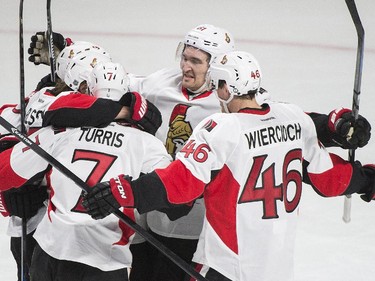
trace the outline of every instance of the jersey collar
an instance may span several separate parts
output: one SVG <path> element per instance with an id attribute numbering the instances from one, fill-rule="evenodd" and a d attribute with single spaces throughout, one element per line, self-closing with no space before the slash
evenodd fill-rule
<path id="1" fill-rule="evenodd" d="M 202 93 L 196 94 L 191 93 L 189 90 L 183 87 L 182 88 L 182 92 L 184 96 L 187 100 L 194 100 L 207 97 L 212 94 L 212 91 L 206 91 Z"/>
<path id="2" fill-rule="evenodd" d="M 267 105 L 266 103 L 261 105 L 262 108 L 261 109 L 253 108 L 243 108 L 238 111 L 240 113 L 245 113 L 259 115 L 265 115 L 269 113 L 270 112 L 270 108 L 268 104 Z"/>

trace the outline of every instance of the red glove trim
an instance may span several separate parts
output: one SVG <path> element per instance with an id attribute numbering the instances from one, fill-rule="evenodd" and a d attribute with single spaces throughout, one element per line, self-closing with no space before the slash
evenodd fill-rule
<path id="1" fill-rule="evenodd" d="M 132 120 L 137 121 L 141 120 L 144 116 L 148 109 L 147 106 L 147 102 L 145 98 L 138 93 L 137 92 L 133 92 L 133 94 L 135 97 L 135 102 L 133 107 L 133 111 Z"/>
<path id="2" fill-rule="evenodd" d="M 0 192 L 0 212 L 4 217 L 8 217 L 10 215 L 7 209 L 6 203 L 5 202 L 3 198 L 3 192 Z"/>
<path id="3" fill-rule="evenodd" d="M 336 122 L 340 119 L 343 114 L 347 112 L 351 112 L 351 110 L 347 108 L 338 108 L 330 112 L 328 120 L 328 126 L 331 132 L 336 132 L 336 127 L 335 129 Z"/>
<path id="4" fill-rule="evenodd" d="M 67 46 L 69 46 L 73 44 L 73 42 L 71 38 L 65 38 L 66 47 Z"/>
<path id="5" fill-rule="evenodd" d="M 0 135 L 0 141 L 11 141 L 16 142 L 18 143 L 19 141 L 20 140 L 16 137 L 12 135 L 6 135 L 1 137 Z"/>
<path id="6" fill-rule="evenodd" d="M 118 203 L 123 207 L 134 207 L 134 197 L 130 182 L 125 179 L 123 174 L 115 178 L 111 178 L 110 181 L 111 192 Z"/>

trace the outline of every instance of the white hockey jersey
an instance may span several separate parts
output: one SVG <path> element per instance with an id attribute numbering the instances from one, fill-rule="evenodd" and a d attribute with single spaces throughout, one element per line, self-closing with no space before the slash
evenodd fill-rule
<path id="1" fill-rule="evenodd" d="M 49 91 L 53 87 L 47 87 L 38 91 L 34 91 L 27 97 L 27 101 L 25 105 L 25 124 L 26 132 L 33 128 L 37 128 L 38 129 L 42 127 L 44 113 L 48 110 L 48 108 L 58 97 L 52 95 Z M 18 129 L 20 129 L 21 125 L 21 109 L 19 104 L 15 105 L 4 105 L 0 110 L 0 115 L 10 123 Z M 0 136 L 10 134 L 7 130 L 0 125 Z M 59 97 L 65 95 L 72 93 L 73 92 L 62 92 Z"/>
<path id="2" fill-rule="evenodd" d="M 20 128 L 21 119 L 20 116 L 20 106 L 16 104 L 4 104 L 0 109 L 0 115 L 10 123 L 18 129 Z M 1 126 L 0 127 L 0 136 L 6 135 L 10 133 L 6 130 L 6 129 Z"/>
<path id="3" fill-rule="evenodd" d="M 210 115 L 221 111 L 220 105 L 218 100 L 213 92 L 209 91 L 193 97 L 188 95 L 186 89 L 182 89 L 182 73 L 180 69 L 162 69 L 144 78 L 131 79 L 131 85 L 130 90 L 139 92 L 143 96 L 151 102 L 160 110 L 163 121 L 155 136 L 162 141 L 165 145 L 169 154 L 174 156 L 182 147 L 190 136 L 193 130 L 202 119 Z M 202 228 L 204 213 L 205 210 L 203 200 L 198 200 L 189 214 L 174 221 L 170 221 L 166 214 L 156 211 L 149 212 L 147 215 L 147 222 L 152 231 L 162 236 L 186 239 L 198 239 Z"/>
<path id="4" fill-rule="evenodd" d="M 307 160 L 308 165 L 307 170 L 314 187 L 324 196 L 337 196 L 343 194 L 351 183 L 352 165 L 337 156 L 331 155 L 318 142 L 313 121 L 301 109 L 294 105 L 279 103 L 273 103 L 261 109 L 244 109 L 237 113 L 226 114 L 222 113 L 212 115 L 199 124 L 186 144 L 177 155 L 175 161 L 165 169 L 158 169 L 154 172 L 161 178 L 159 184 L 165 189 L 169 203 L 176 204 L 187 203 L 203 194 L 206 208 L 203 228 L 193 261 L 213 268 L 231 280 L 244 281 L 293 280 L 293 265 L 294 245 L 299 202 L 302 195 L 302 162 Z M 133 184 L 133 190 L 138 190 L 144 183 L 142 177 Z M 142 201 L 143 189 L 138 191 L 137 203 Z M 137 208 L 143 208 L 140 203 Z"/>
<path id="5" fill-rule="evenodd" d="M 28 132 L 31 128 L 31 134 L 35 130 L 42 127 L 44 113 L 47 111 L 49 106 L 60 96 L 66 95 L 72 92 L 63 92 L 58 96 L 53 95 L 49 91 L 53 87 L 48 87 L 40 90 L 41 91 L 36 91 L 31 93 L 28 98 L 28 102 L 26 106 L 25 115 L 25 125 Z"/>
<path id="6" fill-rule="evenodd" d="M 132 260 L 129 245 L 135 233 L 115 216 L 109 216 L 104 219 L 96 221 L 86 214 L 84 209 L 81 205 L 81 189 L 70 179 L 54 168 L 49 169 L 49 164 L 34 152 L 20 142 L 12 150 L 8 150 L 0 154 L 1 171 L 0 169 L 1 189 L 5 189 L 15 186 L 20 186 L 29 179 L 47 170 L 47 180 L 50 190 L 50 199 L 47 213 L 39 225 L 34 236 L 43 250 L 56 259 L 73 261 L 87 264 L 105 271 L 114 270 L 130 266 Z M 108 180 L 117 174 L 126 173 L 136 178 L 142 173 L 147 173 L 158 167 L 163 167 L 169 164 L 171 159 L 161 141 L 149 134 L 134 128 L 126 127 L 113 122 L 106 128 L 80 128 L 55 131 L 49 127 L 41 129 L 29 137 L 66 167 L 91 186 L 99 182 Z M 134 209 L 125 209 L 123 213 L 134 219 Z"/>
<path id="7" fill-rule="evenodd" d="M 57 98 L 47 91 L 52 87 L 47 87 L 37 91 L 32 92 L 27 98 L 25 113 L 25 125 L 26 131 L 31 132 L 42 127 L 43 116 L 49 105 L 55 101 Z M 0 112 L 1 116 L 18 129 L 22 128 L 21 127 L 20 105 L 14 105 L 6 108 Z M 22 219 L 12 215 L 9 219 L 7 234 L 12 237 L 22 237 Z M 34 216 L 27 221 L 27 233 L 34 231 L 44 215 L 46 208 L 42 207 L 35 216 Z M 6 135 L 10 133 L 0 125 L 0 135 Z"/>

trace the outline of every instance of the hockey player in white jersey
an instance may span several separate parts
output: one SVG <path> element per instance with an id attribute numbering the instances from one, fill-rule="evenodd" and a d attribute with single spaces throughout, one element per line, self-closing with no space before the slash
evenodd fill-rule
<path id="1" fill-rule="evenodd" d="M 191 134 L 194 127 L 205 117 L 220 110 L 220 106 L 211 89 L 206 75 L 210 59 L 219 53 L 234 50 L 234 42 L 230 33 L 223 29 L 208 24 L 200 25 L 188 32 L 182 44 L 180 69 L 163 69 L 146 77 L 130 76 L 130 90 L 137 92 L 154 104 L 161 112 L 163 121 L 162 125 L 156 133 L 156 137 L 160 139 L 165 145 L 169 154 L 173 156 L 183 145 Z M 189 214 L 173 221 L 163 212 L 155 211 L 147 214 L 148 225 L 153 235 L 186 261 L 190 262 L 196 247 L 202 227 L 204 211 L 203 200 L 197 200 Z M 155 269 L 152 280 L 183 280 L 184 272 L 162 254 L 151 248 L 145 256 L 150 270 Z M 95 113 L 84 109 L 76 113 L 66 114 L 66 107 L 64 107 L 65 114 L 57 107 L 45 114 L 45 124 L 72 126 L 74 122 L 69 122 L 70 116 L 80 116 L 81 119 L 89 121 L 86 125 L 99 125 L 93 123 L 95 116 L 86 114 Z M 70 112 L 77 109 L 73 107 Z"/>
<path id="2" fill-rule="evenodd" d="M 259 88 L 262 75 L 258 64 L 253 56 L 245 52 L 231 52 L 217 57 L 211 65 L 210 74 L 224 113 L 217 113 L 206 118 L 196 127 L 185 145 L 176 155 L 176 159 L 166 169 L 158 169 L 151 173 L 134 180 L 123 174 L 109 181 L 100 183 L 93 187 L 82 202 L 94 219 L 101 219 L 115 207 L 136 207 L 141 213 L 178 204 L 190 203 L 203 195 L 206 208 L 203 228 L 193 260 L 198 264 L 197 268 L 209 280 L 226 281 L 230 280 L 239 281 L 293 280 L 293 258 L 298 208 L 302 194 L 303 181 L 309 183 L 320 195 L 330 197 L 359 192 L 367 202 L 375 198 L 375 165 L 362 166 L 359 162 L 351 163 L 329 153 L 318 141 L 314 124 L 309 116 L 296 105 L 284 103 L 271 102 L 260 105 L 254 97 Z M 121 198 L 118 190 L 125 191 L 126 197 Z M 112 204 L 105 204 L 106 200 Z"/>
<path id="3" fill-rule="evenodd" d="M 231 34 L 224 29 L 207 24 L 200 24 L 187 33 L 180 47 L 180 68 L 170 69 L 163 69 L 143 78 L 130 75 L 130 90 L 138 92 L 157 106 L 162 114 L 163 122 L 156 135 L 165 145 L 169 153 L 174 156 L 186 142 L 195 127 L 203 118 L 220 111 L 220 105 L 211 88 L 207 75 L 207 71 L 212 60 L 217 54 L 234 50 L 234 40 Z M 168 216 L 162 212 L 154 211 L 147 214 L 150 232 L 177 254 L 188 262 L 191 261 L 203 224 L 204 211 L 203 200 L 198 200 L 194 205 L 193 209 L 188 215 L 174 221 L 170 220 Z M 309 113 L 314 120 L 321 140 L 327 145 L 339 145 L 344 148 L 363 146 L 367 143 L 370 137 L 370 124 L 361 116 L 358 123 L 353 122 L 349 111 L 344 114 L 338 114 L 331 118 L 324 114 Z M 182 281 L 184 272 L 160 253 L 151 249 L 154 254 L 146 253 L 144 258 L 149 258 L 147 266 L 156 268 L 153 278 L 161 281 L 168 280 Z M 62 110 L 56 107 L 54 110 L 46 113 L 46 124 L 70 126 L 76 125 L 74 120 L 70 120 L 70 116 L 80 116 L 81 120 L 87 121 L 86 125 L 98 126 L 98 123 L 94 123 L 96 115 L 94 111 L 82 107 L 78 114 L 73 112 L 78 108 L 69 108 L 69 114 L 66 114 L 67 106 Z M 260 104 L 265 98 L 266 92 L 261 90 L 255 95 Z M 354 134 L 347 140 L 347 128 L 354 127 Z"/>
<path id="4" fill-rule="evenodd" d="M 58 280 L 93 280 L 123 281 L 128 279 L 127 269 L 131 266 L 132 259 L 129 246 L 134 236 L 134 232 L 114 216 L 109 217 L 100 221 L 93 221 L 81 204 L 82 192 L 71 180 L 52 167 L 26 146 L 21 143 L 0 154 L 1 169 L 0 176 L 2 180 L 0 188 L 6 190 L 12 187 L 19 187 L 30 180 L 46 175 L 51 194 L 47 212 L 37 229 L 34 236 L 38 243 L 34 253 L 31 268 L 31 280 L 47 281 Z M 55 129 L 51 127 L 42 128 L 29 137 L 33 140 L 65 166 L 87 182 L 91 186 L 102 180 L 108 180 L 113 173 L 117 173 L 125 169 L 129 174 L 136 178 L 142 173 L 147 173 L 158 167 L 164 167 L 169 164 L 171 159 L 162 143 L 152 135 L 135 128 L 129 123 L 118 123 L 114 122 L 103 128 L 86 127 L 71 129 L 67 128 Z M 118 100 L 127 90 L 126 76 L 119 65 L 108 63 L 108 68 L 111 73 L 102 73 L 111 75 L 104 87 L 100 86 L 94 87 L 93 95 Z M 124 213 L 135 220 L 134 209 L 123 209 Z"/>
<path id="5" fill-rule="evenodd" d="M 88 104 L 80 101 L 81 93 L 87 93 L 87 86 L 86 81 L 88 74 L 96 64 L 102 61 L 110 61 L 111 57 L 101 46 L 88 42 L 75 42 L 68 45 L 58 54 L 56 63 L 57 83 L 51 83 L 49 75 L 43 78 L 35 90 L 26 99 L 25 126 L 29 135 L 43 126 L 43 117 L 47 109 L 57 104 L 64 107 L 64 96 L 74 96 L 74 103 L 84 107 Z M 25 261 L 29 267 L 35 243 L 32 235 L 43 216 L 45 209 L 43 202 L 47 196 L 45 188 L 40 188 L 36 185 L 34 189 L 29 188 L 15 189 L 0 193 L 0 211 L 5 216 L 11 215 L 7 233 L 11 238 L 11 249 L 18 266 L 18 280 L 21 281 L 21 242 L 20 238 L 22 231 L 21 217 L 25 217 L 27 221 L 27 254 Z M 99 96 L 89 105 L 93 108 L 99 121 L 108 124 L 115 119 L 119 112 L 129 112 L 138 110 L 136 101 L 125 106 L 112 100 L 110 105 Z M 144 129 L 154 132 L 161 122 L 160 112 L 147 101 L 147 110 L 142 118 L 138 118 L 132 123 L 140 123 Z M 1 116 L 20 129 L 20 110 L 19 105 L 4 105 L 0 112 Z M 3 150 L 11 147 L 19 141 L 7 133 L 6 129 L 0 128 L 0 132 L 2 137 L 0 143 Z M 137 96 L 127 91 L 126 100 L 137 100 Z M 101 113 L 107 118 L 100 118 Z M 61 81 L 60 77 L 67 82 Z M 153 118 L 151 123 L 149 117 Z M 40 61 L 40 57 L 35 60 Z"/>
<path id="6" fill-rule="evenodd" d="M 99 61 L 103 61 L 107 59 L 111 59 L 110 55 L 101 47 L 93 43 L 82 41 L 73 42 L 70 38 L 64 39 L 59 33 L 53 33 L 54 41 L 62 42 L 55 46 L 55 54 L 57 58 L 56 65 L 56 75 L 67 84 L 66 90 L 71 93 L 60 94 L 53 102 L 43 107 L 49 109 L 43 112 L 43 126 L 50 125 L 49 114 L 57 110 L 65 117 L 55 119 L 54 126 L 65 126 L 61 120 L 69 116 L 69 126 L 79 126 L 86 125 L 88 122 L 82 114 L 87 110 L 90 114 L 89 119 L 97 126 L 104 126 L 116 119 L 126 119 L 153 135 L 160 126 L 161 120 L 159 111 L 147 100 L 142 114 L 138 114 L 140 106 L 143 100 L 139 95 L 130 92 L 117 102 L 110 99 L 95 98 L 91 96 L 87 96 L 87 88 L 86 81 L 88 73 Z M 39 64 L 49 64 L 48 47 L 44 32 L 38 32 L 32 36 L 29 51 L 29 61 Z M 37 88 L 39 90 L 45 86 L 49 86 L 56 87 L 55 83 L 51 81 L 50 75 L 46 75 L 39 83 Z M 90 64 L 85 63 L 91 58 L 84 56 L 89 53 L 97 53 L 98 57 L 91 57 L 93 60 L 89 62 Z M 75 115 L 76 111 L 69 111 L 71 107 L 80 109 L 80 113 Z M 65 89 L 56 89 L 57 92 Z M 56 92 L 51 94 L 56 96 Z"/>
<path id="7" fill-rule="evenodd" d="M 47 192 L 45 186 L 40 186 L 40 181 L 28 186 L 0 193 L 0 205 L 4 207 L 0 209 L 1 213 L 5 216 L 10 215 L 9 223 L 7 233 L 11 238 L 11 251 L 17 263 L 18 271 L 18 280 L 20 281 L 29 276 L 21 277 L 21 246 L 22 226 L 22 218 L 27 219 L 26 230 L 27 231 L 26 242 L 27 250 L 24 262 L 28 268 L 30 265 L 35 241 L 32 236 L 34 231 L 44 215 L 46 209 L 42 202 L 47 198 Z M 77 86 L 67 87 L 65 83 L 59 82 L 55 85 L 47 83 L 50 86 L 44 87 L 39 83 L 36 90 L 31 93 L 25 100 L 25 106 L 26 106 L 24 123 L 27 133 L 30 134 L 42 127 L 43 117 L 44 113 L 47 109 L 57 98 L 59 94 L 66 95 L 73 91 L 77 91 L 86 92 L 87 84 L 82 82 L 86 79 L 83 76 L 75 81 Z M 95 62 L 106 60 L 110 61 L 111 57 L 104 49 L 90 42 L 76 42 L 64 48 L 64 52 L 57 57 L 57 67 L 56 71 L 58 76 L 57 80 L 61 81 L 60 77 L 64 78 L 67 71 L 72 78 L 72 69 L 67 70 L 68 64 L 77 55 L 81 65 L 78 66 L 74 60 L 77 71 L 90 70 L 86 65 L 91 65 L 83 60 L 81 54 L 86 53 L 86 59 L 96 60 Z M 21 128 L 20 105 L 14 105 L 12 106 L 4 106 L 4 110 L 1 111 L 0 115 L 17 128 Z M 3 145 L 7 144 L 1 151 L 11 147 L 18 142 L 5 129 L 1 127 L 0 132 L 1 139 L 0 143 Z M 73 79 L 67 80 L 69 82 Z"/>

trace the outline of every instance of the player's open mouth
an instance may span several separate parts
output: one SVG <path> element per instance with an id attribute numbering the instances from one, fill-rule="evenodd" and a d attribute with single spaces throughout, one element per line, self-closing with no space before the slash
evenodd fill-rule
<path id="1" fill-rule="evenodd" d="M 184 75 L 183 75 L 185 79 L 193 79 L 194 77 L 194 75 L 189 73 L 184 73 Z"/>

